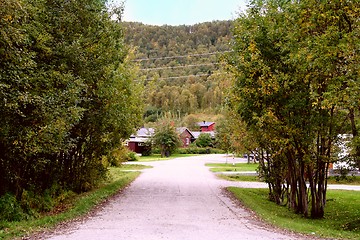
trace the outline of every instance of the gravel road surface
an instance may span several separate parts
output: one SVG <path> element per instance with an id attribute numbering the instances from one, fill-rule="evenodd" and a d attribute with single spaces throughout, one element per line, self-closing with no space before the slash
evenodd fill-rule
<path id="1" fill-rule="evenodd" d="M 155 166 L 151 169 L 147 169 L 119 196 L 113 199 L 94 215 L 68 228 L 59 230 L 46 238 L 55 240 L 70 239 L 115 239 L 138 240 L 157 240 L 161 239 L 180 240 L 216 240 L 229 239 L 233 240 L 242 239 L 308 239 L 308 238 L 272 228 L 258 221 L 247 211 L 227 197 L 222 188 L 234 184 L 226 181 L 217 179 L 203 164 L 207 162 L 225 162 L 225 157 L 221 155 L 207 155 L 194 157 L 180 158 L 168 161 L 150 162 L 145 164 Z M 246 187 L 264 187 L 263 183 L 235 183 L 235 185 Z"/>

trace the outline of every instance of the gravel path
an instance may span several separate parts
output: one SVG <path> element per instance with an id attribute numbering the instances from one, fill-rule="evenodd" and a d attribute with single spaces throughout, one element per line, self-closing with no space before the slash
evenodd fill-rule
<path id="1" fill-rule="evenodd" d="M 194 239 L 198 240 L 245 239 L 307 239 L 301 236 L 274 229 L 258 221 L 247 211 L 237 205 L 224 194 L 222 187 L 234 184 L 218 179 L 204 166 L 204 162 L 224 162 L 224 156 L 206 155 L 208 156 L 181 158 L 172 160 L 146 163 L 155 167 L 151 169 L 147 169 L 120 195 L 112 200 L 93 216 L 80 223 L 76 223 L 69 228 L 56 232 L 48 238 L 53 240 L 68 239 L 97 239 L 156 240 L 160 239 L 183 240 Z M 244 187 L 264 187 L 263 183 L 235 183 Z"/>

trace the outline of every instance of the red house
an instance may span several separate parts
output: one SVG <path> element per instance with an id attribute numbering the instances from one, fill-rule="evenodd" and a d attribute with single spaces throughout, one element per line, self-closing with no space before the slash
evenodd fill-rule
<path id="1" fill-rule="evenodd" d="M 200 131 L 202 132 L 206 132 L 215 131 L 215 122 L 210 122 L 202 121 L 204 122 L 199 122 L 198 124 L 200 127 Z"/>
<path id="2" fill-rule="evenodd" d="M 177 131 L 182 142 L 182 147 L 188 147 L 193 140 L 194 140 L 194 136 L 190 130 L 185 127 L 180 127 L 182 128 L 177 128 Z"/>

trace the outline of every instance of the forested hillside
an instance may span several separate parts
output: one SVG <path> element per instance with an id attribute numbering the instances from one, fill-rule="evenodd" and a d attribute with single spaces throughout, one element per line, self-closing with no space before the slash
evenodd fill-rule
<path id="1" fill-rule="evenodd" d="M 153 26 L 129 22 L 124 24 L 126 28 L 125 39 L 126 43 L 134 48 L 134 58 L 139 67 L 139 77 L 138 81 L 142 81 L 145 85 L 144 98 L 147 105 L 145 116 L 145 121 L 155 121 L 157 117 L 164 113 L 171 113 L 176 116 L 180 117 L 188 114 L 200 112 L 208 112 L 215 113 L 220 110 L 223 98 L 226 81 L 226 75 L 220 70 L 219 60 L 223 54 L 229 51 L 230 47 L 232 21 L 216 21 L 214 22 L 203 23 L 190 26 Z"/>

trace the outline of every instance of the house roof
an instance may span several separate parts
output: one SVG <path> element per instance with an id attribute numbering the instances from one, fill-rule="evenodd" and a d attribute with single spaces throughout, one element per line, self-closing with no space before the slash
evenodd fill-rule
<path id="1" fill-rule="evenodd" d="M 131 138 L 140 137 L 144 138 L 148 138 L 152 136 L 154 134 L 155 130 L 152 128 L 140 128 L 136 133 L 135 135 L 131 135 Z"/>
<path id="2" fill-rule="evenodd" d="M 189 128 L 183 127 L 178 127 L 180 128 L 176 128 L 176 132 L 177 130 L 178 134 L 181 134 L 186 131 L 189 132 L 192 137 L 194 137 L 193 132 L 188 129 Z"/>
<path id="3" fill-rule="evenodd" d="M 208 127 L 216 123 L 214 122 L 208 122 L 204 121 L 202 122 L 198 122 L 197 124 L 201 127 Z"/>
<path id="4" fill-rule="evenodd" d="M 144 143 L 150 140 L 148 139 L 150 138 L 146 138 L 134 137 L 135 138 L 131 138 L 125 141 L 127 142 L 131 142 L 140 143 Z"/>

